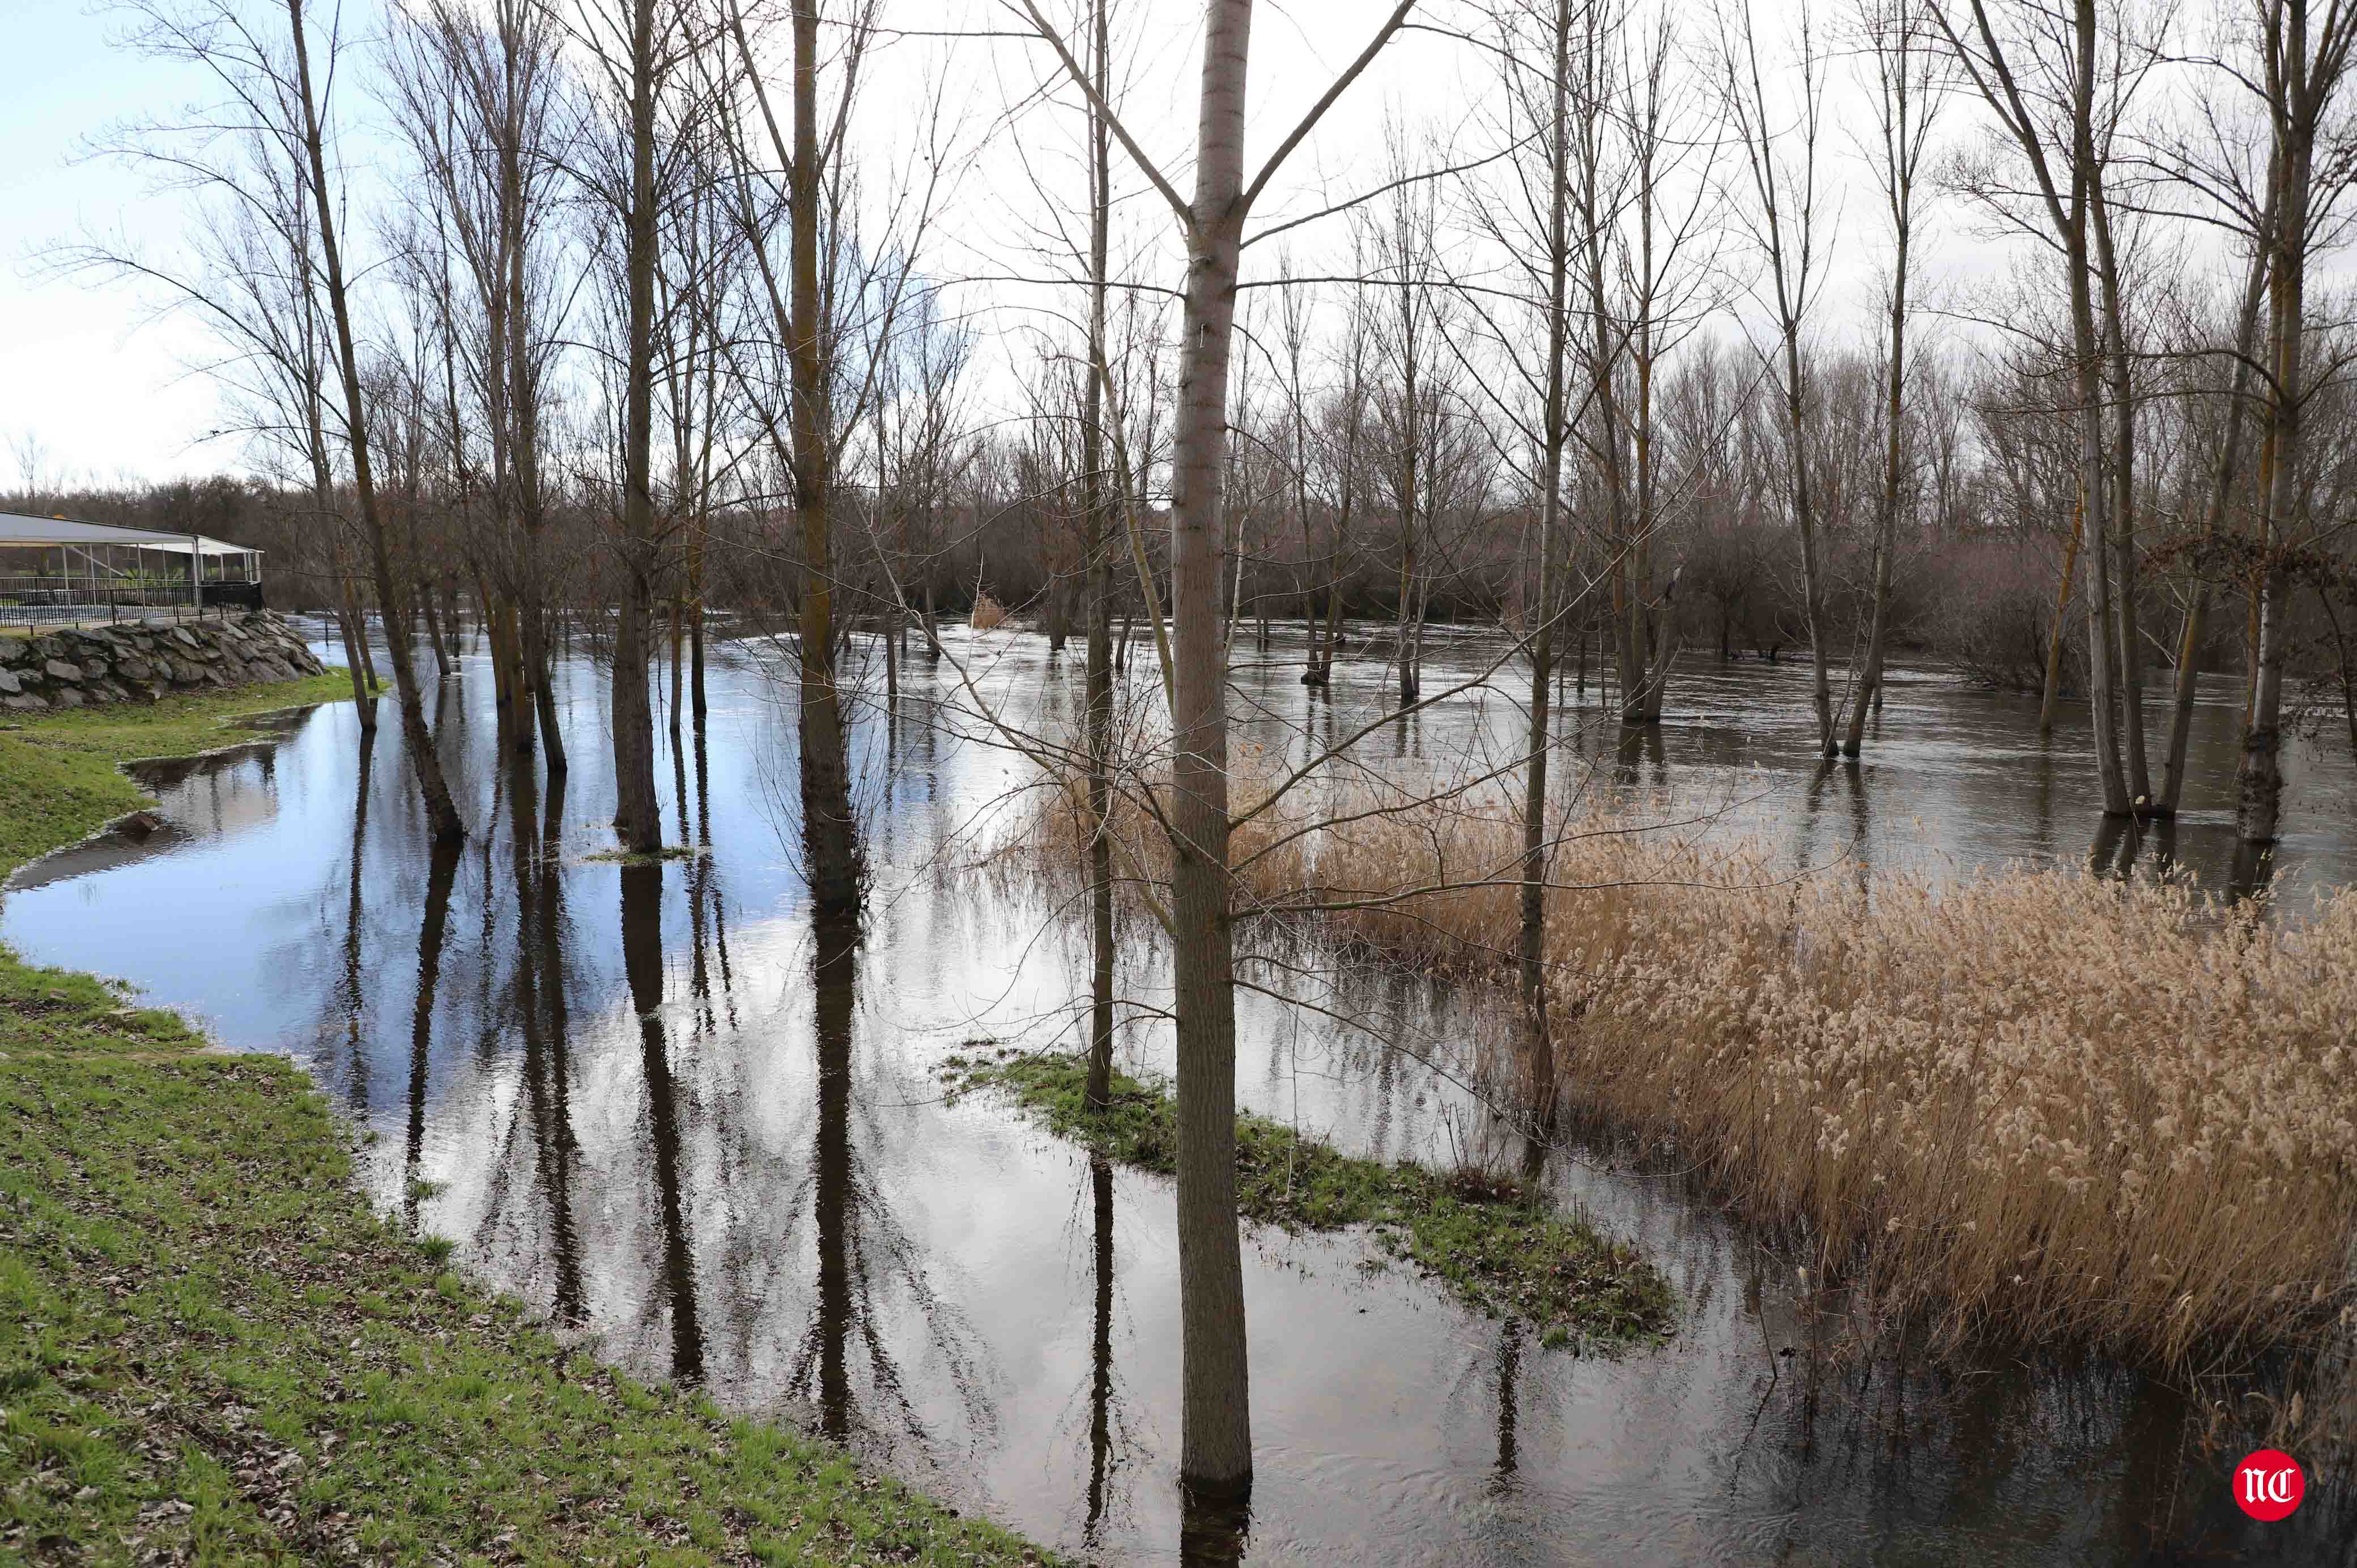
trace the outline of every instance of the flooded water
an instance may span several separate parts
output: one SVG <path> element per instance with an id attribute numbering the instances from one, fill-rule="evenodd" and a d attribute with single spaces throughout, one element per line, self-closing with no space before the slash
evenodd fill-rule
<path id="1" fill-rule="evenodd" d="M 979 865 L 1032 776 L 1019 758 L 926 719 L 952 678 L 918 660 L 898 713 L 861 720 L 875 893 L 856 941 L 813 931 L 797 869 L 792 693 L 758 650 L 723 646 L 712 671 L 709 722 L 661 758 L 669 836 L 709 852 L 654 866 L 601 861 L 613 801 L 600 677 L 586 659 L 559 671 L 573 773 L 558 798 L 501 764 L 487 671 L 473 659 L 443 699 L 440 745 L 475 833 L 457 853 L 430 849 L 394 725 L 363 755 L 349 704 L 290 716 L 277 742 L 147 770 L 170 826 L 136 846 L 104 839 L 26 870 L 0 906 L 0 936 L 36 960 L 115 974 L 202 1016 L 225 1043 L 304 1060 L 363 1129 L 359 1177 L 382 1208 L 457 1242 L 459 1262 L 642 1375 L 697 1381 L 730 1408 L 797 1422 L 856 1446 L 950 1501 L 1103 1563 L 2328 1563 L 2357 1560 L 2348 1516 L 2321 1487 L 2288 1524 L 2255 1525 L 2231 1506 L 2224 1477 L 2247 1445 L 2167 1387 L 2104 1365 L 1900 1365 L 1845 1356 L 1785 1265 L 1679 1181 L 1593 1142 L 1556 1150 L 1546 1169 L 1558 1197 L 1634 1238 L 1681 1293 L 1680 1332 L 1665 1348 L 1610 1359 L 1545 1348 L 1400 1270 L 1370 1270 L 1366 1239 L 1251 1232 L 1245 1255 L 1257 1474 L 1249 1518 L 1185 1517 L 1178 1493 L 1177 1249 L 1169 1185 L 1094 1162 L 984 1097 L 944 1104 L 936 1064 L 971 1039 L 1068 1045 L 1086 972 L 1081 933 L 1046 895 Z M 2346 750 L 2301 747 L 2277 865 L 2235 867 L 2230 818 L 2236 696 L 2223 682 L 2201 714 L 2191 810 L 2169 837 L 2100 842 L 2083 721 L 2042 743 L 2032 703 L 1968 692 L 1932 671 L 1898 672 L 1863 768 L 1815 768 L 1800 669 L 1697 664 L 1681 673 L 1660 734 L 1581 729 L 1568 789 L 1615 790 L 1818 863 L 1861 859 L 1943 877 L 2025 855 L 2148 865 L 2166 854 L 2204 878 L 2325 886 L 2357 879 Z M 1398 973 L 1321 980 L 1320 1012 L 1240 998 L 1239 1098 L 1359 1152 L 1442 1160 L 1492 1133 L 1465 1084 L 1481 1024 L 1464 1000 Z M 1381 713 L 1373 666 L 1313 698 L 1279 649 L 1241 672 L 1254 744 L 1295 752 Z M 1467 690 L 1367 738 L 1377 768 L 1461 769 L 1508 749 L 1519 712 L 1503 693 Z M 991 640 L 978 690 L 1044 724 L 1078 712 L 1078 669 L 1013 636 Z M 1168 1068 L 1165 958 L 1140 923 L 1124 926 L 1125 1059 Z M 1443 646 L 1426 670 L 1427 696 L 1481 669 L 1473 643 Z"/>

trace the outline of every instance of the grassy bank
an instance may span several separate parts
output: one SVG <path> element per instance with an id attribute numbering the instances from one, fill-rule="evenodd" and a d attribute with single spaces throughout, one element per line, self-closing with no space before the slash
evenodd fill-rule
<path id="1" fill-rule="evenodd" d="M 1444 1172 L 1350 1156 L 1273 1120 L 1247 1113 L 1237 1117 L 1238 1208 L 1250 1219 L 1293 1229 L 1324 1230 L 1370 1225 L 1385 1252 L 1412 1263 L 1478 1310 L 1525 1319 L 1546 1345 L 1622 1346 L 1659 1342 L 1674 1326 L 1674 1299 L 1668 1284 L 1633 1249 L 1609 1241 L 1582 1222 L 1555 1214 L 1508 1179 L 1475 1172 Z M 1084 1101 L 1085 1062 L 1067 1054 L 999 1055 L 988 1058 L 948 1058 L 942 1073 L 955 1093 L 996 1088 L 1044 1119 L 1050 1129 L 1124 1165 L 1168 1175 L 1176 1171 L 1176 1107 L 1168 1087 L 1115 1073 L 1108 1107 L 1092 1112 Z"/>
<path id="2" fill-rule="evenodd" d="M 0 715 L 0 878 L 26 861 L 82 838 L 115 818 L 149 803 L 145 796 L 119 768 L 135 759 L 183 756 L 231 745 L 256 733 L 233 723 L 236 718 L 267 711 L 350 697 L 350 677 L 343 670 L 294 682 L 166 698 L 150 704 L 105 704 L 32 717 Z"/>
<path id="3" fill-rule="evenodd" d="M 1758 846 L 1711 847 L 1597 816 L 1565 828 L 1550 859 L 1545 947 L 1560 1079 L 1584 1109 L 1645 1137 L 1755 1219 L 1789 1230 L 1813 1277 L 1866 1286 L 1885 1308 L 1951 1332 L 2094 1346 L 2180 1371 L 2233 1363 L 2249 1353 L 2309 1343 L 2357 1304 L 2349 1264 L 2357 1200 L 2356 892 L 2264 914 L 2182 885 L 2122 884 L 2068 868 L 2005 867 L 1942 886 L 1847 865 L 1795 882 L 1787 865 Z M 1317 929 L 1345 952 L 1485 986 L 1508 1020 L 1518 924 L 1519 811 L 1495 795 L 1432 802 L 1360 779 L 1312 810 L 1305 794 L 1251 818 L 1232 848 L 1246 916 Z M 1017 840 L 1071 875 L 1086 838 L 1071 802 L 1050 800 L 1045 822 Z M 1137 865 L 1159 866 L 1158 834 L 1134 803 L 1116 821 Z"/>
<path id="4" fill-rule="evenodd" d="M 212 1053 L 171 1014 L 138 1008 L 92 977 L 34 969 L 0 951 L 0 1560 L 69 1563 L 331 1561 L 549 1563 L 1028 1563 L 1040 1554 L 992 1527 L 963 1520 L 819 1444 L 720 1413 L 695 1394 L 644 1387 L 566 1350 L 510 1303 L 483 1298 L 370 1210 L 351 1189 L 344 1133 L 303 1075 L 283 1060 Z M 81 835 L 141 799 L 112 768 L 116 760 L 221 745 L 223 715 L 327 695 L 307 682 L 163 704 L 38 718 L 0 733 L 0 813 L 8 863 Z M 18 807 L 39 800 L 46 814 L 29 826 Z"/>

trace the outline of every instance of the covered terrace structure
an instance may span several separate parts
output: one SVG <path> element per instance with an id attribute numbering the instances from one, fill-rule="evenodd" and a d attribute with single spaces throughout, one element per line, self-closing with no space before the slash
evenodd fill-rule
<path id="1" fill-rule="evenodd" d="M 206 607 L 262 607 L 262 552 L 199 534 L 182 534 L 57 518 L 0 512 L 0 625 L 70 623 L 121 618 L 124 612 L 200 613 Z"/>

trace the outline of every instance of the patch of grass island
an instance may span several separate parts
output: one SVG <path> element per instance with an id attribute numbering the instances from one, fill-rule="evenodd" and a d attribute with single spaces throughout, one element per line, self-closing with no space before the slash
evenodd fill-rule
<path id="1" fill-rule="evenodd" d="M 1238 1209 L 1247 1219 L 1293 1230 L 1326 1231 L 1365 1225 L 1386 1254 L 1411 1263 L 1480 1312 L 1522 1318 L 1547 1346 L 1613 1350 L 1659 1344 L 1674 1331 L 1675 1298 L 1669 1283 L 1631 1246 L 1608 1239 L 1583 1220 L 1558 1213 L 1516 1180 L 1473 1169 L 1445 1171 L 1351 1156 L 1270 1118 L 1242 1112 L 1237 1117 Z M 1106 1108 L 1093 1111 L 1085 1102 L 1086 1062 L 1065 1053 L 1015 1054 L 1002 1051 L 988 1057 L 951 1056 L 940 1069 L 953 1096 L 987 1090 L 1002 1091 L 1057 1133 L 1125 1165 L 1165 1175 L 1176 1173 L 1176 1102 L 1168 1085 L 1114 1072 Z"/>
<path id="2" fill-rule="evenodd" d="M 221 1054 L 171 1012 L 134 1006 L 121 988 L 87 975 L 36 968 L 0 950 L 0 1562 L 317 1562 L 1038 1563 L 1042 1552 L 865 1470 L 843 1452 L 771 1425 L 726 1416 L 695 1391 L 648 1387 L 571 1351 L 513 1301 L 487 1297 L 439 1266 L 448 1243 L 410 1238 L 371 1210 L 351 1187 L 347 1132 L 303 1073 L 281 1058 Z M 115 764 L 222 744 L 226 717 L 350 694 L 341 672 L 318 680 L 13 721 L 0 735 L 0 874 L 146 802 Z"/>

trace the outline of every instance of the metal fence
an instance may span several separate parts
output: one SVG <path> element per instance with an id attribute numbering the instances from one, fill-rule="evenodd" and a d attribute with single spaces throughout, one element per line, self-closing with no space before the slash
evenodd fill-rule
<path id="1" fill-rule="evenodd" d="M 131 583 L 52 577 L 0 576 L 0 626 L 67 626 L 142 619 L 184 619 L 236 609 L 262 607 L 261 584 L 247 581 L 202 584 L 202 607 L 198 607 L 188 581 Z"/>

